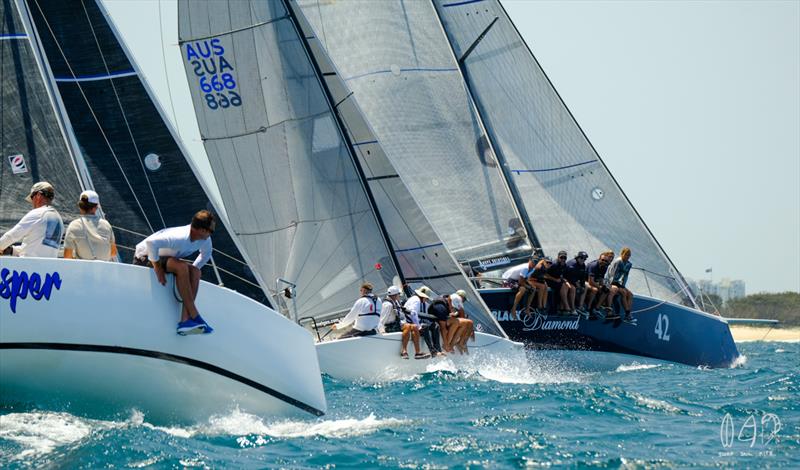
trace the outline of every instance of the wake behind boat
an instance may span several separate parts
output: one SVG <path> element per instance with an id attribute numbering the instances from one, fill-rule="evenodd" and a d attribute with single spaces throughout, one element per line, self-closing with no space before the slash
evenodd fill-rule
<path id="1" fill-rule="evenodd" d="M 129 265 L 92 261 L 1 257 L 0 262 L 0 398 L 5 402 L 50 402 L 73 412 L 90 412 L 99 409 L 112 413 L 138 409 L 155 422 L 195 422 L 235 407 L 256 415 L 286 416 L 310 414 L 318 416 L 326 412 L 326 403 L 312 338 L 308 332 L 268 308 L 234 291 L 203 282 L 196 302 L 215 329 L 214 333 L 181 337 L 174 332 L 181 307 L 170 280 L 167 289 L 159 284 L 150 269 Z"/>

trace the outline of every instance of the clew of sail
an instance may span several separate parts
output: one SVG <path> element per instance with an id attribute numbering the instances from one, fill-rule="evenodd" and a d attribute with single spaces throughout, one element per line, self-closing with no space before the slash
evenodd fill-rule
<path id="1" fill-rule="evenodd" d="M 148 235 L 165 227 L 187 224 L 199 209 L 214 209 L 176 141 L 149 96 L 143 83 L 97 3 L 85 0 L 28 0 L 27 5 L 69 122 L 94 188 L 100 194 L 104 213 L 113 226 L 122 262 L 130 262 L 135 244 Z M 265 303 L 266 298 L 223 223 L 218 223 L 214 236 L 214 261 L 224 285 Z M 216 283 L 217 278 L 210 265 L 203 270 L 203 279 Z"/>
<path id="2" fill-rule="evenodd" d="M 53 205 L 60 212 L 66 224 L 78 215 L 75 202 L 82 189 L 77 170 L 57 114 L 54 99 L 43 77 L 45 73 L 37 56 L 35 36 L 29 23 L 22 19 L 27 17 L 14 0 L 0 0 L 0 159 L 0 233 L 10 230 L 32 207 L 24 198 L 35 182 L 44 180 L 52 183 L 57 191 Z"/>
<path id="3" fill-rule="evenodd" d="M 371 2 L 368 9 L 360 2 L 322 2 L 315 0 L 302 0 L 297 3 L 358 103 L 393 167 L 443 242 L 459 261 L 494 258 L 515 253 L 530 253 L 531 246 L 504 181 L 502 174 L 478 120 L 459 71 L 433 7 L 429 2 L 390 0 Z"/>
<path id="4" fill-rule="evenodd" d="M 512 177 L 510 183 L 516 190 L 544 251 L 551 254 L 563 249 L 573 254 L 582 249 L 595 256 L 605 249 L 619 250 L 624 245 L 632 248 L 636 270 L 631 272 L 629 286 L 635 291 L 663 299 L 692 305 L 691 295 L 680 275 L 631 205 L 561 99 L 504 10 L 497 0 L 484 0 L 468 2 L 452 0 L 433 0 L 454 51 L 461 63 L 466 80 L 495 149 L 509 167 Z"/>
<path id="5" fill-rule="evenodd" d="M 288 280 L 299 286 L 292 303 L 297 310 L 283 309 L 297 318 L 309 316 L 321 318 L 349 310 L 361 282 L 372 281 L 378 293 L 394 282 L 397 271 L 361 180 L 303 43 L 282 1 L 225 1 L 181 0 L 178 5 L 179 33 L 183 59 L 204 146 L 232 227 L 252 266 L 279 299 L 278 279 Z"/>
<path id="6" fill-rule="evenodd" d="M 467 315 L 476 322 L 476 330 L 501 336 L 505 335 L 457 262 L 449 252 L 398 175 L 365 118 L 357 102 L 326 53 L 321 43 L 313 34 L 313 30 L 296 4 L 290 4 L 308 44 L 310 52 L 320 70 L 330 94 L 341 123 L 348 136 L 380 217 L 385 227 L 400 270 L 406 282 L 415 288 L 423 284 L 440 294 L 449 294 L 461 289 L 466 291 L 470 300 L 464 306 Z"/>

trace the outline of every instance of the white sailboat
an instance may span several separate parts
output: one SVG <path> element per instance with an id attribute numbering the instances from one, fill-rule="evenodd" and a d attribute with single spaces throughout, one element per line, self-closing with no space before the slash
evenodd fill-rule
<path id="1" fill-rule="evenodd" d="M 180 337 L 174 333 L 181 306 L 171 284 L 166 288 L 158 284 L 150 270 L 128 264 L 73 260 L 0 257 L 0 401 L 22 403 L 52 402 L 68 410 L 91 413 L 121 413 L 136 407 L 154 422 L 195 421 L 235 406 L 246 412 L 271 415 L 324 414 L 326 405 L 315 349 L 310 334 L 266 306 L 232 290 L 203 281 L 196 303 L 216 331 L 208 336 Z M 200 188 L 180 152 L 163 154 L 158 166 L 148 165 L 147 148 L 178 148 L 150 104 L 137 73 L 121 73 L 108 67 L 126 68 L 128 64 L 96 5 L 89 3 L 20 0 L 0 3 L 3 22 L 0 32 L 3 99 L 3 153 L 22 156 L 3 163 L 0 202 L 4 230 L 25 212 L 23 198 L 32 181 L 47 179 L 56 182 L 56 200 L 66 209 L 86 184 L 87 174 L 101 193 L 109 197 L 106 212 L 118 231 L 125 231 L 127 206 L 139 205 L 135 220 L 153 221 L 156 212 L 164 223 L 192 217 L 183 204 L 198 204 L 194 196 Z M 97 187 L 122 176 L 117 187 L 131 190 L 154 183 L 160 188 L 114 204 L 114 185 Z M 185 184 L 179 203 L 156 196 L 158 190 L 177 191 L 158 180 L 163 177 L 176 184 Z M 93 49 L 65 40 L 66 35 L 87 32 L 94 38 Z M 214 252 L 237 269 L 244 263 L 229 252 Z M 104 74 L 90 73 L 96 63 L 105 64 Z M 127 133 L 113 133 L 113 124 L 128 126 Z M 227 270 L 221 277 L 234 280 L 236 273 Z M 133 162 L 141 173 L 126 171 Z M 219 245 L 225 248 L 224 226 Z M 74 213 L 63 211 L 67 223 Z M 154 204 L 144 201 L 150 194 Z M 145 121 L 150 127 L 136 127 Z"/>

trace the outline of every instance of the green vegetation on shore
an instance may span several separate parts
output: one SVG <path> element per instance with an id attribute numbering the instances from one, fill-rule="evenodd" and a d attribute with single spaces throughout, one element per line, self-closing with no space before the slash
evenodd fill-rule
<path id="1" fill-rule="evenodd" d="M 735 299 L 726 302 L 720 312 L 724 317 L 745 318 L 777 319 L 785 326 L 800 326 L 800 292 L 784 292 L 782 293 L 761 293 L 749 295 L 743 298 Z"/>

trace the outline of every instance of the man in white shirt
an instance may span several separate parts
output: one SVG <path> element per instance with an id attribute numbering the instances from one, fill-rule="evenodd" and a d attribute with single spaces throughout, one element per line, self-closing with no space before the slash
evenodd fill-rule
<path id="1" fill-rule="evenodd" d="M 430 298 L 424 286 L 414 291 L 415 295 L 410 297 L 403 306 L 404 310 L 407 312 L 411 322 L 406 322 L 403 326 L 401 353 L 402 359 L 408 359 L 407 347 L 410 338 L 412 340 L 415 350 L 415 359 L 425 359 L 430 357 L 430 354 L 423 353 L 420 348 L 420 332 L 421 328 L 420 321 L 420 314 L 425 314 L 427 311 L 427 305 Z"/>
<path id="2" fill-rule="evenodd" d="M 336 324 L 331 327 L 334 329 L 342 329 L 352 324 L 354 325 L 352 329 L 339 337 L 339 339 L 353 337 L 375 335 L 380 319 L 379 307 L 380 303 L 380 299 L 372 294 L 373 286 L 370 282 L 364 282 L 360 288 L 360 298 L 356 301 L 348 314 Z"/>
<path id="3" fill-rule="evenodd" d="M 383 301 L 381 310 L 381 314 L 379 322 L 378 330 L 382 333 L 400 332 L 405 321 L 405 315 L 402 311 L 402 307 L 399 301 L 401 290 L 397 287 L 393 285 L 387 289 L 386 297 Z"/>
<path id="4" fill-rule="evenodd" d="M 33 185 L 29 195 L 25 198 L 34 207 L 13 228 L 0 237 L 0 254 L 4 254 L 23 257 L 36 257 L 57 258 L 62 235 L 64 229 L 62 220 L 58 212 L 51 205 L 55 194 L 53 186 L 47 182 L 38 182 Z M 21 242 L 20 246 L 11 246 L 17 242 Z"/>
<path id="5" fill-rule="evenodd" d="M 64 258 L 70 259 L 74 258 L 81 259 L 111 261 L 118 255 L 113 230 L 109 222 L 101 217 L 97 212 L 99 205 L 99 196 L 95 191 L 87 190 L 80 194 L 78 205 L 80 212 L 80 217 L 72 221 L 67 228 L 64 245 Z"/>
<path id="6" fill-rule="evenodd" d="M 517 308 L 522 299 L 531 287 L 527 281 L 528 275 L 533 269 L 535 264 L 532 256 L 527 263 L 521 264 L 513 267 L 504 272 L 502 276 L 505 286 L 517 289 L 510 313 L 513 320 L 518 320 L 517 312 Z"/>
<path id="7" fill-rule="evenodd" d="M 160 284 L 166 285 L 166 272 L 175 274 L 177 287 L 183 302 L 181 318 L 176 331 L 181 335 L 210 333 L 214 330 L 200 317 L 194 301 L 197 295 L 202 268 L 211 258 L 213 249 L 210 237 L 215 227 L 215 218 L 209 211 L 201 210 L 195 214 L 190 225 L 162 229 L 136 245 L 133 264 L 144 266 L 152 266 Z M 191 264 L 181 259 L 199 251 L 199 255 Z"/>

